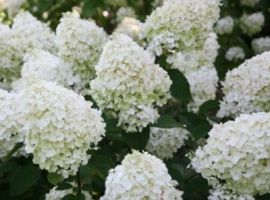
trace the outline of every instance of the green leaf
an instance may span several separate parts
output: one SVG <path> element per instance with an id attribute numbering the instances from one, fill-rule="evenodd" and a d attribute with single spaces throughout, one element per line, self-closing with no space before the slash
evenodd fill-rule
<path id="1" fill-rule="evenodd" d="M 59 184 L 56 189 L 59 190 L 64 190 L 73 188 L 73 186 L 71 184 L 63 182 L 64 183 Z"/>
<path id="2" fill-rule="evenodd" d="M 85 17 L 91 17 L 96 14 L 97 11 L 99 6 L 99 0 L 85 0 L 85 1 L 82 11 L 82 15 Z"/>
<path id="3" fill-rule="evenodd" d="M 258 196 L 257 195 L 255 199 L 258 200 L 269 200 L 270 198 L 270 194 L 265 194 L 267 195 Z"/>
<path id="4" fill-rule="evenodd" d="M 64 200 L 77 200 L 76 196 L 72 194 L 69 194 L 65 196 L 61 199 Z"/>
<path id="5" fill-rule="evenodd" d="M 0 175 L 1 175 L 17 167 L 17 163 L 13 160 L 8 160 L 8 161 L 1 163 L 0 164 Z"/>
<path id="6" fill-rule="evenodd" d="M 81 166 L 79 169 L 81 180 L 85 182 L 91 182 L 92 180 L 92 173 L 93 173 L 90 168 L 89 166 Z"/>
<path id="7" fill-rule="evenodd" d="M 210 131 L 212 127 L 206 119 L 201 117 L 200 116 L 193 113 L 181 113 L 181 114 L 179 117 L 180 121 L 187 126 L 187 128 L 191 133 L 192 136 L 197 140 L 203 137 L 207 136 L 208 132 Z"/>
<path id="8" fill-rule="evenodd" d="M 85 200 L 86 199 L 84 194 L 83 193 L 79 193 L 76 195 L 76 199 L 79 200 Z"/>
<path id="9" fill-rule="evenodd" d="M 192 100 L 191 92 L 190 91 L 190 87 L 188 82 L 184 75 L 179 71 L 175 69 L 171 69 L 167 71 L 173 83 L 170 89 L 172 96 L 183 103 L 186 104 Z"/>
<path id="10" fill-rule="evenodd" d="M 170 128 L 181 127 L 180 123 L 179 123 L 176 121 L 175 120 L 172 116 L 168 115 L 164 115 L 158 118 L 160 119 L 157 120 L 157 124 L 156 122 L 152 127 L 165 128 Z"/>
<path id="11" fill-rule="evenodd" d="M 30 163 L 18 169 L 16 173 L 11 177 L 10 182 L 10 192 L 12 196 L 20 195 L 21 194 L 25 192 L 29 189 L 36 183 L 40 176 L 40 172 L 39 168 Z"/>
<path id="12" fill-rule="evenodd" d="M 50 173 L 47 175 L 47 179 L 49 182 L 50 183 L 53 185 L 56 185 L 63 181 L 63 177 L 61 175 L 54 173 Z"/>
<path id="13" fill-rule="evenodd" d="M 207 101 L 200 106 L 199 110 L 199 114 L 201 115 L 205 115 L 207 116 L 213 114 L 211 115 L 215 115 L 219 109 L 219 102 L 216 100 L 211 100 Z"/>
<path id="14" fill-rule="evenodd" d="M 132 149 L 139 150 L 143 150 L 147 144 L 149 139 L 149 128 L 145 128 L 142 132 L 132 133 L 123 133 L 122 136 L 126 144 Z"/>
<path id="15" fill-rule="evenodd" d="M 191 133 L 193 137 L 197 140 L 204 137 L 208 135 L 208 133 L 212 128 L 212 126 L 207 122 L 203 122 L 199 124 L 198 125 L 191 129 Z"/>
<path id="16" fill-rule="evenodd" d="M 179 164 L 170 164 L 172 165 L 167 165 L 169 172 L 173 179 L 177 181 L 180 186 L 183 186 L 184 182 L 184 178 L 182 174 L 183 168 L 184 167 Z"/>
<path id="17" fill-rule="evenodd" d="M 110 120 L 106 120 L 106 135 L 108 139 L 113 140 L 121 141 L 123 140 L 122 137 L 123 130 L 119 127 L 117 127 L 118 120 L 116 119 L 108 119 Z"/>
<path id="18" fill-rule="evenodd" d="M 184 189 L 184 199 L 188 199 L 197 200 L 207 199 L 208 193 L 208 192 L 210 188 L 206 180 L 204 180 L 201 176 L 197 175 L 193 177 L 193 178 L 186 182 Z"/>

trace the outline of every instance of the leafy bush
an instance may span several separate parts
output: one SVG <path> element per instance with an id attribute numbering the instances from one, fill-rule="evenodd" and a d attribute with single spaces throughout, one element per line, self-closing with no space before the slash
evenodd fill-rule
<path id="1" fill-rule="evenodd" d="M 7 200 L 45 199 L 50 200 L 118 199 L 207 200 L 265 200 L 270 198 L 269 180 L 270 174 L 269 125 L 269 73 L 270 27 L 270 0 L 222 0 L 221 5 L 219 0 L 111 0 L 49 0 L 0 1 L 0 89 L 0 192 L 0 199 Z"/>

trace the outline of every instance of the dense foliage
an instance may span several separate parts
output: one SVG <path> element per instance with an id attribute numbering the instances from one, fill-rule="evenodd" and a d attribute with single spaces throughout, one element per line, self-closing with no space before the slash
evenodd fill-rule
<path id="1" fill-rule="evenodd" d="M 270 0 L 178 0 L 0 0 L 0 200 L 26 200 L 31 199 L 62 200 L 88 200 L 92 199 L 115 200 L 262 200 L 270 200 L 270 115 L 270 95 L 270 29 Z"/>

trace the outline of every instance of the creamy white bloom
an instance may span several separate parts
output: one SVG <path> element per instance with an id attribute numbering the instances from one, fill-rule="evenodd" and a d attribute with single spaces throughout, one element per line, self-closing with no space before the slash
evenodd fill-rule
<path id="1" fill-rule="evenodd" d="M 189 109 L 190 109 L 196 112 L 203 103 L 209 100 L 211 100 L 215 99 L 216 95 L 217 88 L 218 82 L 218 76 L 215 68 L 211 68 L 203 67 L 200 69 L 192 72 L 186 75 L 186 77 L 188 81 L 190 86 L 190 90 L 192 95 L 193 101 L 188 105 Z"/>
<path id="2" fill-rule="evenodd" d="M 27 0 L 0 0 L 0 10 L 3 9 L 4 9 L 8 11 L 8 15 L 11 16 L 12 16 L 16 13 L 17 13 L 20 8 L 26 1 Z"/>
<path id="3" fill-rule="evenodd" d="M 195 156 L 192 160 L 192 165 L 195 170 L 208 180 L 210 184 L 216 184 L 217 181 L 222 181 L 225 187 L 237 193 L 251 195 L 264 194 L 269 192 L 270 184 L 270 131 L 270 113 L 256 113 L 249 115 L 244 114 L 232 121 L 229 121 L 223 124 L 214 125 L 213 129 L 209 133 L 209 137 L 205 146 L 196 150 Z"/>
<path id="4" fill-rule="evenodd" d="M 62 18 L 57 28 L 56 33 L 56 42 L 58 49 L 59 56 L 69 63 L 72 63 L 74 72 L 80 76 L 82 80 L 82 87 L 84 87 L 87 82 L 95 76 L 95 72 L 94 67 L 98 61 L 100 55 L 103 47 L 107 39 L 107 36 L 104 30 L 96 25 L 94 22 L 85 20 L 79 18 L 79 16 L 71 13 L 66 13 Z"/>
<path id="5" fill-rule="evenodd" d="M 122 7 L 118 9 L 116 15 L 116 20 L 117 22 L 121 22 L 125 17 L 136 18 L 136 15 L 134 9 L 130 7 Z"/>
<path id="6" fill-rule="evenodd" d="M 43 23 L 37 19 L 28 12 L 22 12 L 18 14 L 15 16 L 12 27 L 12 31 L 14 31 L 15 36 L 14 40 L 18 40 L 16 44 L 19 44 L 21 49 L 24 53 L 26 53 L 30 50 L 35 49 L 41 49 L 52 52 L 55 51 L 55 35 L 51 30 L 48 25 Z"/>
<path id="7" fill-rule="evenodd" d="M 256 54 L 260 54 L 266 51 L 270 51 L 270 37 L 263 37 L 255 39 L 252 42 L 252 48 L 255 53 Z"/>
<path id="8" fill-rule="evenodd" d="M 55 49 L 55 45 L 54 41 L 55 37 L 48 26 L 39 21 L 28 12 L 22 12 L 17 14 L 12 25 L 11 29 L 4 25 L 0 25 L 0 70 L 3 74 L 4 78 L 11 80 L 16 79 L 20 76 L 21 67 L 23 63 L 23 58 L 26 53 L 34 49 L 42 49 L 52 51 Z"/>
<path id="9" fill-rule="evenodd" d="M 16 109 L 17 101 L 16 95 L 12 93 L 8 93 L 7 91 L 0 89 L 0 159 L 1 159 L 8 155 L 9 152 L 14 148 L 17 143 L 22 143 L 24 138 L 20 131 L 22 124 L 21 118 L 19 116 Z M 14 155 L 20 155 L 20 152 L 18 152 Z"/>
<path id="10" fill-rule="evenodd" d="M 251 15 L 243 14 L 243 15 L 240 19 L 240 26 L 243 32 L 250 36 L 251 36 L 261 31 L 265 21 L 265 18 L 262 12 L 256 12 L 258 13 L 249 14 Z"/>
<path id="11" fill-rule="evenodd" d="M 234 26 L 234 21 L 232 17 L 230 16 L 226 16 L 226 17 L 219 19 L 217 23 L 214 28 L 215 32 L 221 35 L 225 34 L 229 34 L 232 33 Z"/>
<path id="12" fill-rule="evenodd" d="M 27 78 L 35 77 L 39 79 L 50 81 L 54 82 L 58 84 L 66 87 L 70 87 L 79 82 L 79 77 L 76 77 L 73 72 L 71 64 L 65 62 L 56 56 L 53 55 L 46 51 L 40 50 L 34 50 L 27 54 L 24 59 L 25 61 L 21 73 L 22 79 Z M 16 84 L 20 84 L 21 79 L 20 81 Z"/>
<path id="13" fill-rule="evenodd" d="M 237 61 L 241 60 L 240 61 L 245 59 L 245 53 L 243 49 L 241 47 L 235 46 L 236 47 L 232 47 L 228 49 L 225 55 L 225 58 L 229 61 Z"/>
<path id="14" fill-rule="evenodd" d="M 265 52 L 246 61 L 237 68 L 236 68 L 231 71 L 227 72 L 225 80 L 222 84 L 224 96 L 219 109 L 218 115 L 222 117 L 231 115 L 236 116 L 242 113 L 250 113 L 262 111 L 268 112 L 270 109 L 269 102 L 270 98 L 269 94 L 270 88 L 270 52 Z"/>
<path id="15" fill-rule="evenodd" d="M 252 7 L 259 3 L 260 0 L 240 0 L 240 3 L 243 5 L 247 6 Z"/>
<path id="16" fill-rule="evenodd" d="M 30 78 L 25 79 L 26 83 L 17 88 L 20 101 L 17 106 L 20 111 L 23 115 L 24 121 L 23 132 L 25 135 L 25 148 L 27 153 L 33 153 L 33 163 L 38 164 L 41 169 L 45 169 L 52 173 L 56 173 L 61 174 L 64 178 L 75 174 L 81 164 L 87 164 L 89 157 L 87 151 L 92 148 L 90 144 L 96 145 L 102 138 L 104 134 L 105 125 L 101 116 L 101 112 L 92 108 L 92 103 L 85 101 L 83 97 L 70 90 L 66 89 L 51 82 Z"/>
<path id="17" fill-rule="evenodd" d="M 146 147 L 146 150 L 151 153 L 162 159 L 171 158 L 175 152 L 183 146 L 186 139 L 187 141 L 189 133 L 186 129 L 180 128 L 163 128 L 151 127 L 150 130 L 150 137 L 148 143 Z"/>
<path id="18" fill-rule="evenodd" d="M 174 188 L 177 184 L 176 181 L 172 180 L 165 165 L 162 161 L 155 157 L 147 153 L 141 153 L 137 151 L 133 151 L 133 153 L 126 155 L 122 163 L 115 168 L 110 170 L 108 176 L 106 180 L 105 188 L 105 193 L 101 200 L 140 200 L 144 199 L 153 200 L 182 200 L 182 192 Z"/>
<path id="19" fill-rule="evenodd" d="M 148 43 L 149 49 L 159 55 L 166 53 L 172 53 L 176 51 L 189 50 L 193 50 L 202 47 L 206 39 L 212 31 L 212 27 L 219 17 L 220 9 L 219 10 L 220 0 L 214 0 L 210 1 L 208 0 L 169 0 L 164 2 L 162 6 L 155 9 L 147 18 L 145 23 L 143 27 L 143 36 Z"/>
<path id="20" fill-rule="evenodd" d="M 55 187 L 51 189 L 45 196 L 45 200 L 63 200 L 61 199 L 67 195 L 72 194 L 76 195 L 72 190 L 72 189 L 61 190 L 57 190 L 57 188 Z M 91 195 L 87 192 L 86 191 L 82 191 L 83 195 L 84 193 L 85 199 L 86 200 L 92 200 L 92 199 Z"/>
<path id="21" fill-rule="evenodd" d="M 218 54 L 219 45 L 217 41 L 217 35 L 214 33 L 210 33 L 208 37 L 205 41 L 202 49 L 181 52 L 181 51 L 168 57 L 167 62 L 171 64 L 172 64 L 172 68 L 177 69 L 186 75 L 199 69 L 206 66 L 210 68 L 214 68 L 214 63 L 216 58 Z"/>
<path id="22" fill-rule="evenodd" d="M 138 41 L 140 40 L 140 36 L 142 23 L 138 20 L 134 18 L 126 17 L 125 17 L 120 24 L 119 23 L 115 31 L 115 32 L 120 33 L 126 34 L 133 39 L 133 40 Z"/>
<path id="23" fill-rule="evenodd" d="M 20 71 L 21 66 L 22 62 L 23 52 L 21 52 L 20 48 L 18 48 L 20 45 L 15 38 L 14 32 L 7 26 L 3 24 L 0 24 L 0 69 L 1 77 L 12 80 L 15 77 L 17 77 Z"/>
<path id="24" fill-rule="evenodd" d="M 208 200 L 255 200 L 255 198 L 249 195 L 243 194 L 238 194 L 228 191 L 224 188 L 220 187 L 215 187 L 214 189 L 210 190 L 210 194 L 208 198 Z"/>
<path id="25" fill-rule="evenodd" d="M 110 41 L 105 45 L 98 64 L 96 67 L 97 78 L 91 81 L 91 95 L 101 109 L 107 109 L 119 113 L 119 125 L 125 128 L 127 132 L 140 131 L 150 123 L 153 123 L 159 116 L 155 106 L 163 106 L 169 97 L 169 89 L 172 82 L 171 81 L 166 71 L 154 63 L 154 59 L 149 52 L 146 51 L 138 45 L 129 37 L 123 34 L 116 34 L 112 36 Z"/>

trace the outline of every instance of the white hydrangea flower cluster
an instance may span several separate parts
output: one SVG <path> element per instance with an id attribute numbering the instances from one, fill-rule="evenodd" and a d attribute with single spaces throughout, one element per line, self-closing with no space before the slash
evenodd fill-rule
<path id="1" fill-rule="evenodd" d="M 122 21 L 125 17 L 136 18 L 136 15 L 134 9 L 130 7 L 122 7 L 120 8 L 119 8 L 116 14 L 116 20 L 118 23 Z"/>
<path id="2" fill-rule="evenodd" d="M 14 74 L 18 75 L 17 74 L 20 70 L 20 66 L 22 63 L 22 53 L 18 47 L 18 45 L 16 41 L 14 36 L 14 32 L 7 26 L 3 24 L 0 24 L 0 67 L 1 77 L 11 79 L 13 78 Z"/>
<path id="3" fill-rule="evenodd" d="M 232 47 L 228 49 L 225 55 L 225 58 L 229 61 L 240 61 L 245 59 L 245 53 L 243 49 L 241 47 L 235 46 L 236 47 Z"/>
<path id="4" fill-rule="evenodd" d="M 22 125 L 22 121 L 18 114 L 15 106 L 17 105 L 15 94 L 11 93 L 6 92 L 8 91 L 2 90 L 0 88 L 0 147 L 1 145 L 0 152 L 0 159 L 2 159 L 7 156 L 10 151 L 15 147 L 17 143 L 22 143 L 24 138 L 23 134 L 19 133 L 19 131 Z M 18 153 L 14 155 L 19 155 L 20 153 L 21 152 L 16 152 Z"/>
<path id="5" fill-rule="evenodd" d="M 260 0 L 240 0 L 240 2 L 242 5 L 252 7 L 259 3 Z"/>
<path id="6" fill-rule="evenodd" d="M 164 159 L 171 158 L 175 152 L 183 146 L 186 139 L 187 141 L 189 133 L 186 129 L 180 128 L 163 128 L 151 127 L 150 130 L 150 137 L 147 145 L 146 148 L 147 151 L 153 154 L 159 158 Z"/>
<path id="7" fill-rule="evenodd" d="M 208 196 L 208 200 L 255 200 L 255 198 L 249 195 L 245 194 L 238 194 L 228 191 L 224 188 L 220 186 L 218 187 L 213 188 L 215 189 L 210 190 L 210 195 Z"/>
<path id="8" fill-rule="evenodd" d="M 225 80 L 222 84 L 224 96 L 219 109 L 218 116 L 222 117 L 227 116 L 237 116 L 242 113 L 250 113 L 263 111 L 266 112 L 270 111 L 269 102 L 270 98 L 268 94 L 270 90 L 270 82 L 269 78 L 270 74 L 270 52 L 266 52 L 256 56 L 246 61 L 237 68 L 236 68 L 231 71 L 227 72 Z"/>
<path id="9" fill-rule="evenodd" d="M 26 83 L 17 88 L 20 101 L 18 107 L 20 113 L 23 113 L 24 123 L 22 131 L 25 135 L 25 149 L 27 153 L 33 153 L 33 162 L 39 165 L 41 169 L 45 169 L 52 173 L 57 173 L 65 177 L 76 174 L 78 167 L 82 164 L 87 164 L 89 157 L 86 152 L 91 148 L 90 144 L 96 145 L 102 138 L 105 133 L 105 125 L 101 116 L 101 112 L 92 108 L 92 104 L 85 101 L 83 97 L 70 90 L 64 88 L 53 83 L 33 78 L 25 79 Z"/>
<path id="10" fill-rule="evenodd" d="M 213 129 L 209 133 L 209 137 L 207 140 L 207 144 L 202 148 L 198 148 L 195 153 L 195 156 L 192 160 L 192 165 L 195 170 L 208 180 L 210 184 L 217 184 L 216 181 L 222 181 L 225 187 L 237 193 L 251 195 L 264 194 L 269 192 L 270 184 L 270 136 L 269 132 L 270 128 L 270 113 L 256 113 L 249 115 L 243 114 L 234 120 L 236 121 L 230 121 L 223 124 L 214 125 Z"/>
<path id="11" fill-rule="evenodd" d="M 59 56 L 69 63 L 72 63 L 73 67 L 73 71 L 81 77 L 82 81 L 82 87 L 84 87 L 86 83 L 95 76 L 95 72 L 94 67 L 98 61 L 100 55 L 103 47 L 107 40 L 107 35 L 103 29 L 99 27 L 93 22 L 81 19 L 80 19 L 78 15 L 70 13 L 66 13 L 62 18 L 57 28 L 56 33 L 56 43 L 58 50 Z"/>
<path id="12" fill-rule="evenodd" d="M 119 118 L 119 122 L 118 125 L 123 127 L 128 132 L 133 132 L 140 131 L 150 123 L 154 123 L 159 116 L 156 106 L 161 106 L 165 104 L 170 96 L 169 91 L 171 83 L 167 72 L 154 63 L 154 59 L 148 51 L 146 51 L 138 45 L 129 37 L 123 34 L 116 34 L 112 36 L 110 41 L 105 45 L 101 56 L 98 65 L 96 66 L 97 78 L 91 81 L 91 95 L 101 109 L 107 109 L 116 112 Z"/>
<path id="13" fill-rule="evenodd" d="M 256 54 L 260 54 L 266 51 L 270 51 L 270 37 L 263 37 L 255 39 L 252 42 L 252 48 L 255 53 Z"/>
<path id="14" fill-rule="evenodd" d="M 74 191 L 73 193 L 72 189 L 61 190 L 57 190 L 57 187 L 55 187 L 51 189 L 45 196 L 45 200 L 62 200 L 65 196 L 70 194 L 74 194 Z M 86 191 L 82 191 L 83 195 L 84 193 L 85 199 L 86 200 L 92 200 L 92 199 L 91 195 L 87 192 Z"/>
<path id="15" fill-rule="evenodd" d="M 27 0 L 0 0 L 0 10 L 3 9 L 7 10 L 9 16 L 13 16 L 16 12 L 17 13 L 20 8 L 26 1 Z"/>
<path id="16" fill-rule="evenodd" d="M 165 165 L 162 161 L 155 157 L 147 153 L 141 153 L 133 150 L 133 153 L 126 155 L 122 163 L 115 168 L 110 170 L 106 181 L 105 188 L 106 186 L 105 195 L 100 200 L 128 200 L 126 199 L 139 200 L 145 199 L 152 200 L 156 200 L 160 199 L 165 200 L 182 200 L 182 192 L 174 188 L 178 184 L 172 180 Z"/>
<path id="17" fill-rule="evenodd" d="M 205 42 L 203 47 L 201 50 L 197 50 L 184 53 L 180 52 L 168 57 L 167 61 L 172 64 L 172 68 L 178 69 L 180 71 L 184 74 L 189 82 L 191 91 L 193 98 L 193 102 L 189 106 L 190 109 L 196 112 L 201 104 L 208 100 L 215 99 L 216 89 L 218 81 L 217 73 L 214 67 L 214 63 L 218 53 L 219 45 L 217 41 L 217 36 L 215 33 L 211 33 Z"/>
<path id="18" fill-rule="evenodd" d="M 149 45 L 149 49 L 156 53 L 156 55 L 160 55 L 167 52 L 172 53 L 177 51 L 190 50 L 201 48 L 209 35 L 212 31 L 212 27 L 214 23 L 218 20 L 220 11 L 219 6 L 221 1 L 217 0 L 210 1 L 206 0 L 166 0 L 162 6 L 157 8 L 153 11 L 151 15 L 147 17 L 146 21 L 143 27 L 143 38 L 145 38 Z"/>
<path id="19" fill-rule="evenodd" d="M 115 31 L 115 32 L 125 34 L 132 38 L 133 40 L 138 41 L 140 40 L 140 36 L 142 23 L 138 20 L 134 18 L 127 17 L 126 16 L 120 24 L 118 24 L 118 25 Z"/>
<path id="20" fill-rule="evenodd" d="M 51 30 L 48 25 L 41 22 L 33 16 L 28 12 L 22 12 L 18 14 L 17 14 L 13 21 L 12 29 L 14 32 L 16 38 L 13 38 L 18 40 L 17 43 L 21 42 L 20 46 L 22 49 L 22 51 L 26 53 L 28 51 L 32 49 L 42 49 L 48 51 L 53 52 L 56 50 L 55 43 L 55 35 Z"/>
<path id="21" fill-rule="evenodd" d="M 202 49 L 198 50 L 194 50 L 183 52 L 179 52 L 173 55 L 168 57 L 167 62 L 171 64 L 172 64 L 172 68 L 177 69 L 183 73 L 185 75 L 187 75 L 201 68 L 201 67 L 205 67 L 214 68 L 214 63 L 216 58 L 218 54 L 219 45 L 217 41 L 217 35 L 214 33 L 210 33 L 208 37 L 205 41 Z"/>
<path id="22" fill-rule="evenodd" d="M 22 79 L 27 78 L 35 77 L 39 79 L 50 81 L 54 82 L 58 84 L 66 87 L 70 87 L 79 82 L 79 77 L 76 77 L 73 72 L 72 67 L 70 64 L 65 62 L 59 58 L 46 51 L 40 50 L 33 50 L 28 54 L 24 57 L 25 62 L 22 68 L 21 75 Z M 21 79 L 18 83 L 20 84 Z"/>
<path id="23" fill-rule="evenodd" d="M 17 79 L 20 75 L 21 67 L 23 62 L 23 58 L 25 54 L 34 49 L 42 49 L 48 51 L 55 51 L 55 36 L 48 26 L 39 21 L 28 12 L 21 12 L 14 18 L 14 22 L 11 29 L 4 25 L 0 25 L 0 71 L 3 72 L 5 78 L 10 79 Z"/>
<path id="24" fill-rule="evenodd" d="M 218 21 L 214 28 L 215 32 L 221 35 L 225 34 L 229 34 L 232 33 L 234 26 L 234 21 L 232 17 L 231 16 L 228 16 L 224 17 L 218 20 Z"/>
<path id="25" fill-rule="evenodd" d="M 197 112 L 201 104 L 202 105 L 206 101 L 215 99 L 216 95 L 216 92 L 218 84 L 218 76 L 215 68 L 211 68 L 203 67 L 202 68 L 193 72 L 189 73 L 186 77 L 188 81 L 190 86 L 190 90 L 192 95 L 193 101 L 188 105 L 189 109 L 194 111 Z"/>
<path id="26" fill-rule="evenodd" d="M 245 33 L 250 36 L 251 36 L 261 31 L 265 21 L 265 18 L 262 12 L 259 12 L 248 15 L 246 14 L 244 14 L 240 19 L 240 27 L 244 33 Z"/>

